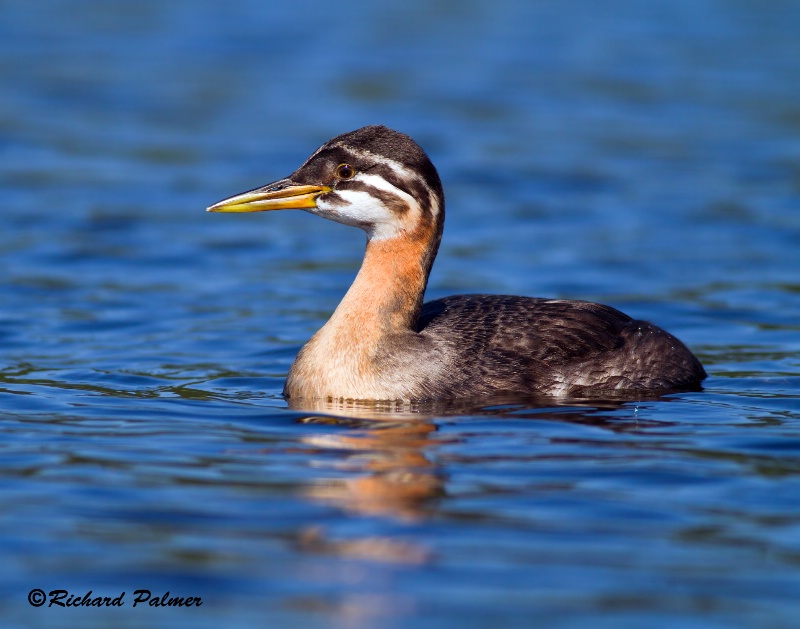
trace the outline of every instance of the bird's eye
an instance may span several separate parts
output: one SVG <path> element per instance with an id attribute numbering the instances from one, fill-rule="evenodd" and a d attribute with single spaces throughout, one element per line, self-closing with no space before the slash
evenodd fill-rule
<path id="1" fill-rule="evenodd" d="M 336 169 L 336 176 L 340 179 L 346 180 L 347 179 L 351 179 L 356 173 L 355 169 L 348 164 L 344 163 L 339 165 Z"/>

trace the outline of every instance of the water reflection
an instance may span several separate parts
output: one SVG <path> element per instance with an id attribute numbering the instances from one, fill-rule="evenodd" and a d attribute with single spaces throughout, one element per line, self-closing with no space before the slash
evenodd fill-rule
<path id="1" fill-rule="evenodd" d="M 626 430 L 626 425 L 620 423 L 617 417 L 610 417 L 608 413 L 640 402 L 669 401 L 676 398 L 669 395 L 648 394 L 612 391 L 603 393 L 602 397 L 591 396 L 581 397 L 565 397 L 505 395 L 470 399 L 466 398 L 448 400 L 394 401 L 340 399 L 336 400 L 287 400 L 289 408 L 293 410 L 325 414 L 324 416 L 311 415 L 299 421 L 307 423 L 327 423 L 364 429 L 377 429 L 388 422 L 393 425 L 399 423 L 433 421 L 437 418 L 458 417 L 487 417 L 523 419 L 552 419 L 563 422 L 573 422 L 608 427 L 614 430 Z"/>
<path id="2" fill-rule="evenodd" d="M 598 396 L 559 397 L 535 395 L 501 395 L 489 397 L 423 400 L 360 400 L 348 399 L 286 400 L 292 410 L 326 413 L 344 419 L 365 419 L 381 421 L 475 415 L 484 416 L 493 415 L 502 416 L 512 412 L 516 414 L 527 411 L 538 413 L 550 410 L 572 408 L 590 414 L 594 411 L 611 410 L 619 408 L 627 403 L 648 400 L 670 400 L 669 396 L 638 392 L 610 391 Z"/>
<path id="3" fill-rule="evenodd" d="M 442 447 L 461 440 L 461 436 L 443 437 L 438 429 L 445 417 L 547 420 L 600 426 L 619 433 L 641 427 L 638 421 L 623 421 L 608 413 L 624 407 L 625 400 L 598 400 L 503 397 L 481 402 L 462 400 L 429 402 L 319 401 L 313 404 L 316 413 L 300 417 L 297 423 L 318 426 L 331 426 L 331 431 L 301 436 L 299 441 L 310 449 L 310 465 L 319 469 L 335 470 L 336 474 L 317 474 L 301 492 L 309 500 L 334 506 L 351 517 L 381 517 L 407 524 L 423 522 L 437 512 L 439 501 L 447 497 L 447 477 L 437 453 Z M 297 539 L 297 546 L 306 552 L 375 561 L 414 565 L 427 563 L 431 558 L 431 551 L 423 545 L 389 536 L 364 536 L 337 540 L 321 526 L 311 526 L 303 530 Z M 333 451 L 337 455 L 333 463 L 327 456 Z"/>
<path id="4" fill-rule="evenodd" d="M 369 424 L 350 425 L 354 430 L 350 433 L 335 433 L 311 435 L 302 438 L 302 442 L 310 446 L 326 450 L 334 449 L 343 453 L 336 465 L 337 470 L 349 472 L 345 480 L 317 481 L 308 488 L 307 495 L 313 499 L 335 504 L 351 514 L 388 516 L 407 521 L 418 520 L 424 516 L 427 503 L 444 494 L 444 480 L 429 455 L 440 443 L 431 438 L 438 428 L 429 420 L 386 421 L 380 419 Z M 302 419 L 303 423 L 342 423 L 334 418 L 312 416 Z"/>

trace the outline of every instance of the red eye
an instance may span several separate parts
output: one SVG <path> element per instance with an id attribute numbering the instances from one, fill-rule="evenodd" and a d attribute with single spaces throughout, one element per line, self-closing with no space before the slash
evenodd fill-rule
<path id="1" fill-rule="evenodd" d="M 336 174 L 339 179 L 348 179 L 352 178 L 355 174 L 355 169 L 348 164 L 344 163 L 339 165 L 336 170 Z"/>

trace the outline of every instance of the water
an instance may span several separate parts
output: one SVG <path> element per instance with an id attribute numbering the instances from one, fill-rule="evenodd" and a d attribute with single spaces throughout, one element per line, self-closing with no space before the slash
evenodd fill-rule
<path id="1" fill-rule="evenodd" d="M 268 8 L 247 0 L 213 3 L 42 2 L 0 4 L 0 184 L 2 191 L 0 338 L 0 478 L 0 615 L 4 627 L 274 626 L 287 627 L 796 627 L 800 591 L 800 287 L 797 252 L 800 247 L 800 12 L 794 3 L 733 1 L 611 2 L 416 2 L 335 5 L 309 0 Z M 407 409 L 289 409 L 279 392 L 297 348 L 323 323 L 349 285 L 363 253 L 363 234 L 301 213 L 238 216 L 204 214 L 210 202 L 288 174 L 321 142 L 343 131 L 379 121 L 407 132 L 427 148 L 441 172 L 448 198 L 448 222 L 428 297 L 461 292 L 496 292 L 600 300 L 668 328 L 697 352 L 711 374 L 704 391 L 652 400 L 563 404 L 501 399 L 457 406 Z M 33 608 L 26 599 L 33 588 L 125 598 L 120 608 Z M 132 607 L 136 589 L 202 599 L 201 608 Z"/>

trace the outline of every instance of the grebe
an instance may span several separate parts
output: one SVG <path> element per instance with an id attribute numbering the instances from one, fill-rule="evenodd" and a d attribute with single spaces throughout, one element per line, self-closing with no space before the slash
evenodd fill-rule
<path id="1" fill-rule="evenodd" d="M 423 296 L 442 235 L 445 211 L 444 195 L 438 172 L 422 148 L 408 136 L 383 126 L 368 126 L 336 137 L 321 146 L 291 176 L 221 201 L 208 208 L 210 212 L 249 212 L 298 208 L 331 220 L 363 229 L 367 236 L 366 253 L 356 279 L 328 321 L 298 353 L 285 382 L 284 395 L 292 399 L 416 400 L 490 396 L 503 393 L 575 396 L 606 391 L 652 393 L 698 389 L 706 374 L 698 359 L 676 338 L 651 323 L 636 320 L 611 307 L 590 302 L 494 295 L 458 295 L 423 303 Z"/>

